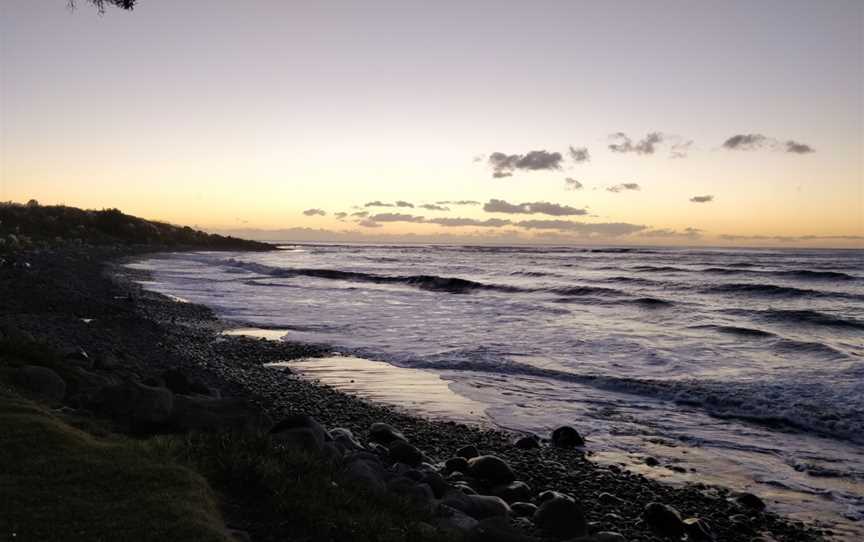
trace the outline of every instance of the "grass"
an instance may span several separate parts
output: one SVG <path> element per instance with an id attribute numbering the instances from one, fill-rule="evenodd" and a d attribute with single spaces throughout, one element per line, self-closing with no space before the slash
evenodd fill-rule
<path id="1" fill-rule="evenodd" d="M 386 542 L 448 540 L 420 523 L 429 518 L 394 496 L 374 496 L 339 482 L 339 467 L 312 455 L 276 448 L 265 435 L 235 433 L 168 435 L 137 439 L 111 432 L 111 424 L 101 419 L 56 413 L 9 387 L 13 368 L 28 363 L 53 367 L 62 374 L 63 364 L 55 352 L 39 345 L 0 341 L 0 540 L 37 540 L 142 541 L 154 540 L 232 541 L 225 528 L 222 511 L 255 538 L 277 538 L 295 541 L 329 540 Z"/>
<path id="2" fill-rule="evenodd" d="M 101 541 L 124 540 L 188 540 L 221 542 L 232 540 L 225 531 L 214 494 L 203 477 L 188 468 L 162 461 L 135 442 L 124 438 L 100 439 L 71 426 L 33 402 L 4 390 L 0 392 L 0 463 L 4 467 L 0 472 L 0 540 L 82 540 Z"/>

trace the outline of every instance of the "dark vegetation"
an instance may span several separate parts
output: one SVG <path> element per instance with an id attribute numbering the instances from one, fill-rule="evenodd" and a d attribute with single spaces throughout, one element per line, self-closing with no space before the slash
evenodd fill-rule
<path id="1" fill-rule="evenodd" d="M 0 203 L 0 253 L 21 248 L 33 248 L 72 244 L 103 245 L 149 245 L 169 247 L 185 247 L 218 250 L 272 250 L 272 245 L 204 232 L 187 227 L 180 227 L 161 222 L 147 220 L 125 214 L 117 209 L 87 210 L 64 206 L 41 206 L 34 199 L 25 205 L 10 202 Z"/>

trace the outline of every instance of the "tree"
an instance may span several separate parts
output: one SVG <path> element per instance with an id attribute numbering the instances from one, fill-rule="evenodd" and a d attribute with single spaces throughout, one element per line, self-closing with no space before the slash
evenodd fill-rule
<path id="1" fill-rule="evenodd" d="M 90 3 L 96 6 L 100 12 L 104 12 L 106 5 L 119 7 L 128 10 L 132 10 L 137 0 L 86 0 Z M 69 0 L 69 6 L 73 8 L 75 7 L 75 0 Z"/>

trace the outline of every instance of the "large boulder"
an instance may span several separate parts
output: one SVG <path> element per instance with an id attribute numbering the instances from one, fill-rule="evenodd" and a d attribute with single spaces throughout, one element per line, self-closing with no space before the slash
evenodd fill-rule
<path id="1" fill-rule="evenodd" d="M 533 522 L 545 532 L 553 536 L 563 538 L 571 538 L 585 535 L 587 531 L 587 523 L 585 515 L 582 509 L 571 496 L 559 493 L 553 493 L 543 500 L 533 517 Z"/>
<path id="2" fill-rule="evenodd" d="M 135 392 L 135 397 L 132 412 L 132 421 L 143 424 L 164 424 L 169 420 L 173 412 L 174 400 L 174 396 L 172 392 L 166 388 L 154 387 L 148 386 L 140 383 L 136 383 L 132 386 Z"/>
<path id="3" fill-rule="evenodd" d="M 56 372 L 49 368 L 41 366 L 28 365 L 20 368 L 17 372 L 16 379 L 19 384 L 37 395 L 51 402 L 58 402 L 62 401 L 66 394 L 66 383 Z"/>
<path id="4" fill-rule="evenodd" d="M 338 428 L 330 429 L 329 433 L 335 444 L 341 449 L 343 453 L 364 451 L 365 449 L 361 443 L 356 439 L 352 431 L 346 428 Z"/>
<path id="5" fill-rule="evenodd" d="M 642 520 L 651 530 L 660 535 L 672 538 L 681 538 L 686 532 L 686 527 L 679 512 L 675 508 L 661 503 L 651 502 L 644 509 L 642 515 Z"/>
<path id="6" fill-rule="evenodd" d="M 760 512 L 766 508 L 766 505 L 762 499 L 752 493 L 742 492 L 736 494 L 733 500 L 740 506 L 753 511 Z"/>
<path id="7" fill-rule="evenodd" d="M 519 437 L 514 443 L 514 447 L 525 450 L 532 449 L 538 449 L 541 447 L 540 438 L 536 435 L 533 434 Z"/>
<path id="8" fill-rule="evenodd" d="M 560 426 L 552 432 L 551 439 L 554 446 L 565 448 L 571 448 L 580 446 L 584 446 L 585 442 L 584 438 L 579 433 L 576 429 L 570 426 Z"/>
<path id="9" fill-rule="evenodd" d="M 515 481 L 510 483 L 495 486 L 489 491 L 492 495 L 500 497 L 509 504 L 522 501 L 523 502 L 530 500 L 532 495 L 531 489 L 525 482 L 519 481 Z"/>
<path id="10" fill-rule="evenodd" d="M 473 445 L 466 445 L 459 449 L 456 453 L 456 457 L 462 457 L 468 460 L 480 456 L 478 449 Z"/>
<path id="11" fill-rule="evenodd" d="M 397 440 L 408 442 L 403 434 L 388 424 L 380 422 L 376 422 L 371 425 L 369 431 L 369 439 L 373 442 L 379 443 L 386 446 Z"/>
<path id="12" fill-rule="evenodd" d="M 313 417 L 302 414 L 296 414 L 287 417 L 274 426 L 270 431 L 270 437 L 274 442 L 287 448 L 298 449 L 308 453 L 324 454 L 327 450 L 325 446 L 333 440 L 327 431 Z"/>
<path id="13" fill-rule="evenodd" d="M 389 446 L 389 455 L 392 460 L 396 462 L 401 463 L 415 467 L 419 466 L 423 461 L 424 457 L 421 451 L 409 443 L 399 440 L 394 440 Z"/>
<path id="14" fill-rule="evenodd" d="M 482 495 L 467 495 L 458 491 L 454 491 L 446 495 L 442 500 L 442 504 L 458 510 L 477 520 L 499 516 L 509 516 L 510 512 L 509 505 L 499 497 Z"/>
<path id="15" fill-rule="evenodd" d="M 491 485 L 496 485 L 509 483 L 515 480 L 515 474 L 507 463 L 502 459 L 496 456 L 490 455 L 484 455 L 473 458 L 468 461 L 469 473 L 474 477 L 483 480 Z"/>

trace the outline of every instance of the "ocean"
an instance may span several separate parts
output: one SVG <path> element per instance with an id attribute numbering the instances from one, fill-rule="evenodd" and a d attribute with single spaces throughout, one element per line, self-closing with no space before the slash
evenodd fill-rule
<path id="1" fill-rule="evenodd" d="M 151 271 L 150 289 L 211 307 L 220 316 L 241 326 L 265 329 L 287 340 L 330 344 L 343 354 L 438 374 L 455 393 L 483 406 L 482 421 L 507 429 L 544 433 L 561 424 L 572 424 L 585 434 L 596 461 L 625 464 L 634 471 L 672 483 L 700 481 L 749 490 L 765 498 L 776 510 L 796 518 L 825 522 L 851 541 L 864 535 L 864 251 L 779 249 L 509 247 L 492 246 L 285 244 L 281 250 L 261 253 L 177 253 L 157 255 L 132 265 Z M 423 412 L 423 402 L 411 406 L 421 414 L 440 415 L 437 411 Z M 648 455 L 660 461 L 658 468 L 645 464 Z"/>

